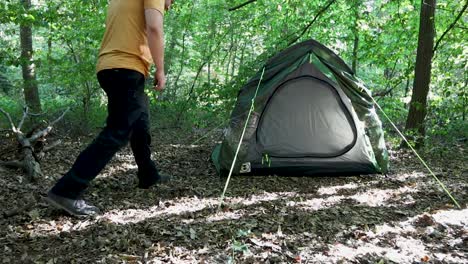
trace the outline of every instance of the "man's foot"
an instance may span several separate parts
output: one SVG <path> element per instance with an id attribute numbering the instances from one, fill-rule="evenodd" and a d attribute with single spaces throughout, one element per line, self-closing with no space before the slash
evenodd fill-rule
<path id="1" fill-rule="evenodd" d="M 45 200 L 51 205 L 56 208 L 61 209 L 74 216 L 82 217 L 85 216 L 90 216 L 95 215 L 99 213 L 99 209 L 93 205 L 87 204 L 84 200 L 80 199 L 76 200 L 57 195 L 49 191 Z"/>
<path id="2" fill-rule="evenodd" d="M 141 177 L 138 184 L 138 188 L 143 189 L 148 189 L 152 186 L 154 185 L 166 183 L 170 181 L 171 179 L 171 177 L 169 175 L 159 174 L 159 177 L 151 179 L 152 180 L 142 180 Z"/>

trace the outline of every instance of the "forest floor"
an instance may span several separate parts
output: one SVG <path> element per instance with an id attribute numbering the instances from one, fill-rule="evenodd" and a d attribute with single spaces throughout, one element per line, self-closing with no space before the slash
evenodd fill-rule
<path id="1" fill-rule="evenodd" d="M 43 179 L 34 183 L 27 183 L 21 171 L 0 168 L 0 263 L 326 263 L 468 263 L 468 169 L 466 141 L 446 146 L 446 151 L 435 150 L 432 154 L 424 154 L 430 165 L 461 205 L 463 209 L 457 209 L 412 153 L 400 150 L 391 152 L 392 171 L 388 176 L 376 175 L 345 177 L 281 177 L 275 176 L 233 177 L 230 183 L 224 207 L 218 208 L 219 198 L 226 180 L 218 177 L 210 160 L 210 154 L 215 142 L 196 145 L 186 144 L 202 134 L 189 139 L 178 136 L 178 131 L 163 131 L 154 136 L 154 155 L 162 172 L 173 175 L 173 182 L 147 190 L 136 189 L 136 168 L 129 148 L 123 149 L 92 184 L 84 197 L 104 211 L 101 215 L 92 218 L 78 219 L 48 206 L 42 199 L 53 184 L 69 168 L 79 152 L 91 139 L 66 139 L 58 149 L 46 155 L 42 161 Z M 12 159 L 16 147 L 12 139 L 3 137 L 0 141 L 0 160 Z"/>

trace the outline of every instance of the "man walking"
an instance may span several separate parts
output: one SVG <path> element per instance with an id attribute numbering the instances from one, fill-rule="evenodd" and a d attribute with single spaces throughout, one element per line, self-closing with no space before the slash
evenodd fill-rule
<path id="1" fill-rule="evenodd" d="M 62 209 L 75 216 L 82 216 L 93 215 L 99 212 L 98 208 L 87 203 L 79 197 L 120 148 L 126 145 L 130 141 L 131 148 L 138 167 L 138 187 L 146 189 L 155 184 L 167 181 L 170 177 L 159 174 L 155 164 L 151 159 L 148 99 L 144 91 L 145 78 L 149 76 L 149 68 L 153 60 L 157 69 L 154 75 L 155 83 L 155 90 L 162 91 L 165 86 L 163 17 L 164 11 L 169 9 L 174 0 L 110 0 L 106 22 L 106 31 L 103 38 L 97 64 L 97 77 L 100 85 L 108 97 L 108 114 L 106 126 L 97 137 L 78 157 L 72 167 L 55 185 L 48 193 L 46 200 L 55 207 Z"/>

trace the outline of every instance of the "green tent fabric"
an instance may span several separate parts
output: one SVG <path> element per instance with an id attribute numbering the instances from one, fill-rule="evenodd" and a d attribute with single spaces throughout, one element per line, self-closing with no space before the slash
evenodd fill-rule
<path id="1" fill-rule="evenodd" d="M 293 46 L 281 52 L 269 60 L 260 71 L 255 74 L 240 91 L 228 126 L 225 131 L 222 143 L 216 146 L 212 154 L 212 159 L 216 168 L 220 174 L 227 174 L 233 161 L 238 144 L 254 99 L 254 106 L 240 148 L 233 173 L 304 175 L 329 174 L 354 174 L 387 173 L 389 164 L 381 122 L 377 115 L 370 92 L 339 57 L 326 47 L 314 40 L 309 40 Z"/>

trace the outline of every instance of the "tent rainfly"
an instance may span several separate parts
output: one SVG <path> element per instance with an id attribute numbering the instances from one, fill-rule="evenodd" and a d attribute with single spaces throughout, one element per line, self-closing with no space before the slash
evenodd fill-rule
<path id="1" fill-rule="evenodd" d="M 233 174 L 276 175 L 348 175 L 382 173 L 388 172 L 388 154 L 385 144 L 381 122 L 376 113 L 370 91 L 362 83 L 344 61 L 329 49 L 314 40 L 309 40 L 290 47 L 273 57 L 265 64 L 263 69 L 256 73 L 240 91 L 228 126 L 225 131 L 222 143 L 216 146 L 212 154 L 212 159 L 218 172 L 222 175 L 227 175 L 231 166 L 245 126 L 245 132 L 234 167 Z"/>

